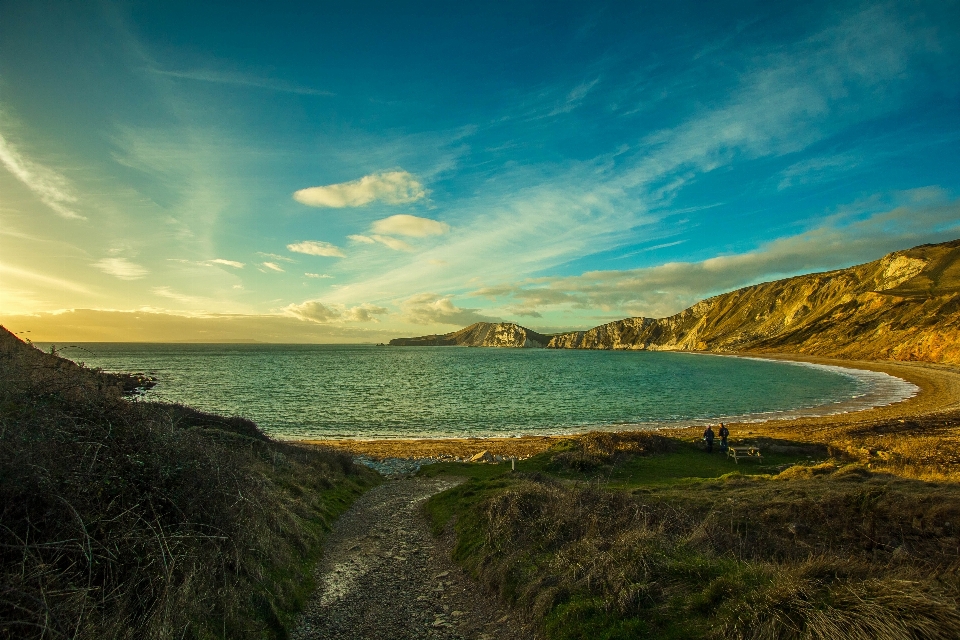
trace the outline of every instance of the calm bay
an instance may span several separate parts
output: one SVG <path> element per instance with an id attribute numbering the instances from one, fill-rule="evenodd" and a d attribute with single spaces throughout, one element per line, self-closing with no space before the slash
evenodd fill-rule
<path id="1" fill-rule="evenodd" d="M 595 429 L 682 425 L 734 418 L 757 420 L 796 415 L 819 415 L 854 410 L 901 400 L 916 392 L 916 386 L 884 374 L 768 360 L 671 352 L 469 348 L 447 347 L 380 347 L 362 345 L 187 344 L 87 343 L 55 346 L 61 355 L 109 371 L 145 372 L 159 380 L 143 399 L 187 404 L 208 411 L 251 418 L 272 436 L 288 439 L 360 437 L 476 436 L 567 433 Z M 46 351 L 52 345 L 37 344 Z"/>

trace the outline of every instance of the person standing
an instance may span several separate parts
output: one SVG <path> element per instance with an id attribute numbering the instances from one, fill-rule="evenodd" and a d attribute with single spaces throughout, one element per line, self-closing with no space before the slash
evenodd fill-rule
<path id="1" fill-rule="evenodd" d="M 728 443 L 729 431 L 724 423 L 720 423 L 718 434 L 720 438 L 720 452 L 726 452 L 728 448 Z"/>
<path id="2" fill-rule="evenodd" d="M 708 453 L 712 453 L 713 442 L 715 437 L 715 435 L 710 425 L 708 425 L 703 435 L 703 439 L 706 444 Z"/>

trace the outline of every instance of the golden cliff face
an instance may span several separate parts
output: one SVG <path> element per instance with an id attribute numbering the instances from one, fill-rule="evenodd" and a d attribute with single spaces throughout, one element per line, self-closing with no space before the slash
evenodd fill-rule
<path id="1" fill-rule="evenodd" d="M 588 331 L 563 334 L 551 338 L 549 348 L 685 350 L 769 352 L 789 352 L 848 358 L 914 360 L 960 364 L 960 240 L 896 252 L 870 263 L 836 271 L 796 277 L 749 287 L 707 299 L 676 315 L 664 319 L 630 318 L 595 327 Z"/>
<path id="2" fill-rule="evenodd" d="M 448 334 L 394 339 L 391 345 L 446 345 L 498 347 L 539 347 L 584 349 L 689 350 L 724 352 L 788 352 L 844 358 L 914 360 L 960 364 L 960 240 L 936 245 L 925 245 L 887 255 L 880 260 L 842 270 L 806 275 L 752 286 L 710 298 L 666 319 L 628 318 L 585 330 L 548 337 L 512 323 L 478 323 Z"/>

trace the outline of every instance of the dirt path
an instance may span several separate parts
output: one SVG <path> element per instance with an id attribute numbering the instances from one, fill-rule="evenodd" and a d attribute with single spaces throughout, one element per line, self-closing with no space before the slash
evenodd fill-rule
<path id="1" fill-rule="evenodd" d="M 470 639 L 532 637 L 508 611 L 486 593 L 450 560 L 449 541 L 434 539 L 422 510 L 424 499 L 457 484 L 460 480 L 447 478 L 402 478 L 389 481 L 365 494 L 338 520 L 325 545 L 325 555 L 317 569 L 318 588 L 299 625 L 292 635 L 293 640 L 350 639 Z"/>

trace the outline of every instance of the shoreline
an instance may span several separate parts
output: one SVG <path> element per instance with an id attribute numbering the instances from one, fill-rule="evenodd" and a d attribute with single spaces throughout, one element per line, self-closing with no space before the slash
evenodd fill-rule
<path id="1" fill-rule="evenodd" d="M 755 421 L 744 420 L 727 422 L 735 437 L 771 437 L 821 441 L 853 429 L 881 423 L 901 422 L 960 409 L 960 370 L 951 366 L 928 362 L 898 361 L 849 360 L 789 353 L 732 353 L 692 352 L 713 355 L 758 358 L 863 370 L 884 373 L 912 384 L 920 389 L 916 394 L 900 401 L 861 410 L 817 416 L 802 416 Z M 486 450 L 495 456 L 525 458 L 543 452 L 558 442 L 573 439 L 589 431 L 568 434 L 478 437 L 391 438 L 369 439 L 314 439 L 294 441 L 300 444 L 333 448 L 374 459 L 396 458 L 409 459 L 463 459 Z M 705 422 L 697 420 L 695 424 L 644 429 L 679 438 L 698 438 Z M 632 429 L 609 430 L 627 432 Z"/>

